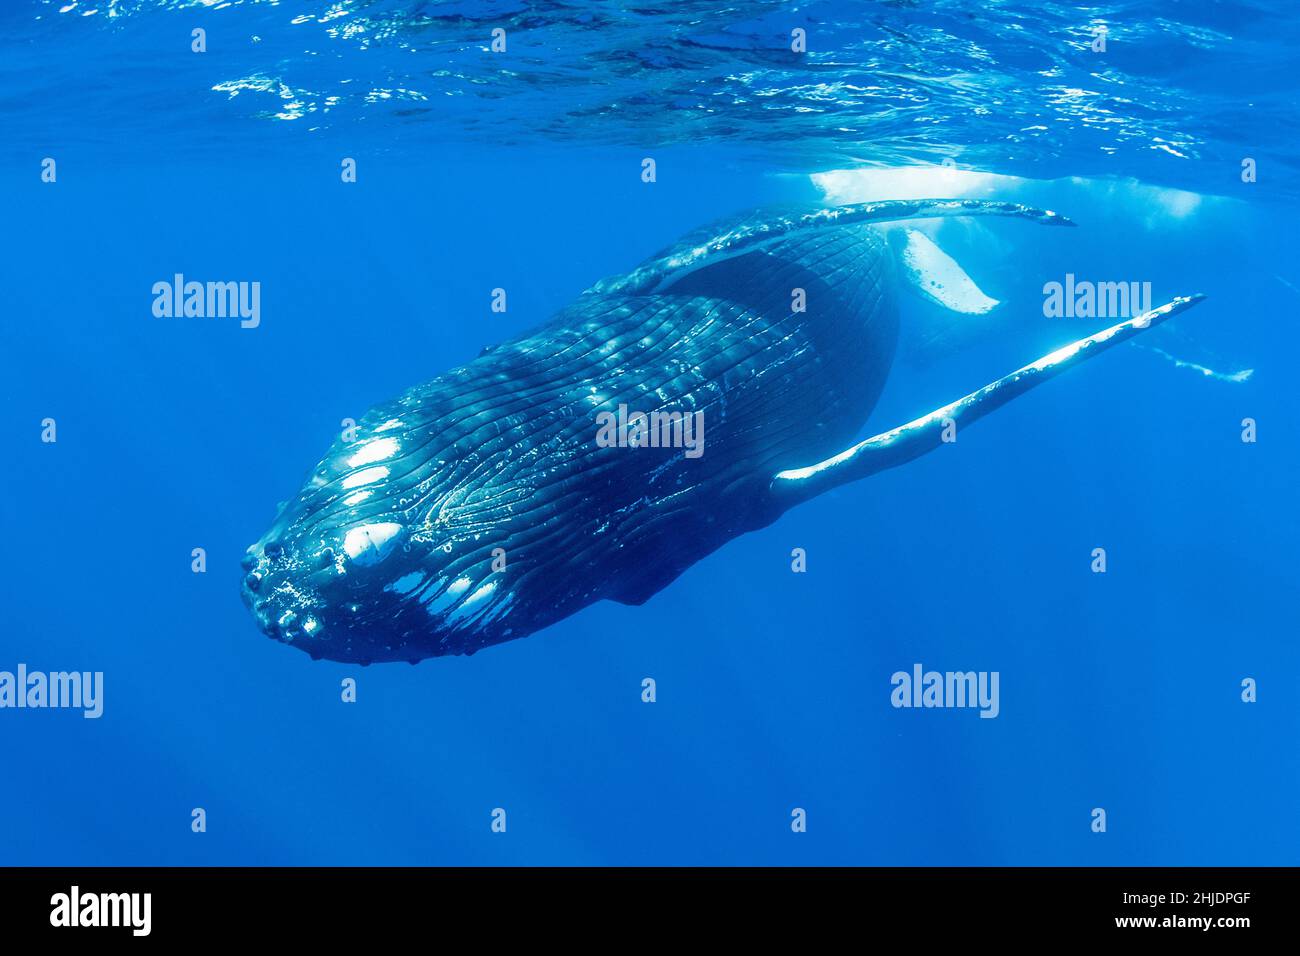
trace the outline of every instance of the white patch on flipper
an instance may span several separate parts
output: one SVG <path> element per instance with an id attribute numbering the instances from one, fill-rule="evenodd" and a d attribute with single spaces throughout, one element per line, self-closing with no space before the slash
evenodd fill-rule
<path id="1" fill-rule="evenodd" d="M 938 247 L 929 237 L 914 229 L 905 229 L 906 245 L 901 255 L 901 261 L 906 278 L 920 294 L 948 310 L 967 315 L 984 315 L 1001 303 L 984 294 L 958 264 Z"/>

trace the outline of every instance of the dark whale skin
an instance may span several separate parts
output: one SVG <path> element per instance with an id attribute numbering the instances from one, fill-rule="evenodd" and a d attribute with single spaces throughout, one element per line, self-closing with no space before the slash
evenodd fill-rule
<path id="1" fill-rule="evenodd" d="M 243 597 L 265 632 L 318 658 L 365 663 L 461 654 L 533 633 L 601 599 L 641 604 L 696 562 L 738 535 L 768 524 L 782 512 L 767 490 L 774 473 L 820 460 L 844 447 L 863 426 L 883 387 L 899 336 L 889 249 L 871 226 L 848 226 L 789 239 L 690 271 L 650 293 L 590 290 L 540 328 L 497 347 L 365 414 L 351 441 L 338 441 L 246 558 Z M 680 448 L 600 447 L 597 414 L 616 411 L 621 403 L 633 411 L 703 412 L 703 454 L 692 459 Z M 806 312 L 791 309 L 796 287 L 806 293 Z"/>

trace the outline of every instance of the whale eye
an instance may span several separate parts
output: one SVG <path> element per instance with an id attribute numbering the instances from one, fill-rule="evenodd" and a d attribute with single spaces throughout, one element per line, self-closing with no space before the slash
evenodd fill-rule
<path id="1" fill-rule="evenodd" d="M 378 522 L 357 527 L 347 531 L 343 545 L 345 553 L 356 564 L 364 566 L 377 564 L 390 554 L 403 535 L 403 526 L 393 522 Z"/>

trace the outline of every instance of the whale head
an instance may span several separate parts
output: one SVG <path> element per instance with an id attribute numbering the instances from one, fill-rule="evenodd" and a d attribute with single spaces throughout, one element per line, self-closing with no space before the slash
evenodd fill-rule
<path id="1" fill-rule="evenodd" d="M 408 660 L 413 663 L 425 657 L 465 653 L 513 636 L 508 614 L 514 599 L 505 585 L 504 533 L 489 510 L 465 505 L 466 487 L 454 464 L 460 459 L 407 453 L 421 438 L 394 419 L 386 430 L 383 422 L 358 429 L 359 436 L 339 441 L 312 473 L 296 499 L 282 505 L 272 526 L 244 555 L 242 597 L 265 634 L 318 658 L 361 663 Z"/>

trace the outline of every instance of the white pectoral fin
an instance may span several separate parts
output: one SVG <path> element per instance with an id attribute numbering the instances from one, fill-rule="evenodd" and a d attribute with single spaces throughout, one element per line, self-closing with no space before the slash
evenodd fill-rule
<path id="1" fill-rule="evenodd" d="M 1203 295 L 1176 298 L 1162 306 L 1067 345 L 971 393 L 920 418 L 870 438 L 826 460 L 807 467 L 783 471 L 774 476 L 770 489 L 782 510 L 836 487 L 910 461 L 952 439 L 945 436 L 984 416 L 1045 381 L 1199 303 Z"/>
<path id="2" fill-rule="evenodd" d="M 953 312 L 966 315 L 985 315 L 1001 303 L 985 294 L 955 260 L 948 255 L 931 239 L 919 230 L 909 228 L 904 231 L 904 243 L 899 259 L 903 274 L 912 288 L 925 298 Z"/>
<path id="3" fill-rule="evenodd" d="M 1215 381 L 1231 384 L 1241 384 L 1251 380 L 1255 369 L 1209 351 L 1187 336 L 1175 335 L 1168 337 L 1157 345 L 1155 341 L 1135 343 L 1137 347 L 1147 350 L 1171 363 L 1176 368 L 1183 369 Z"/>

